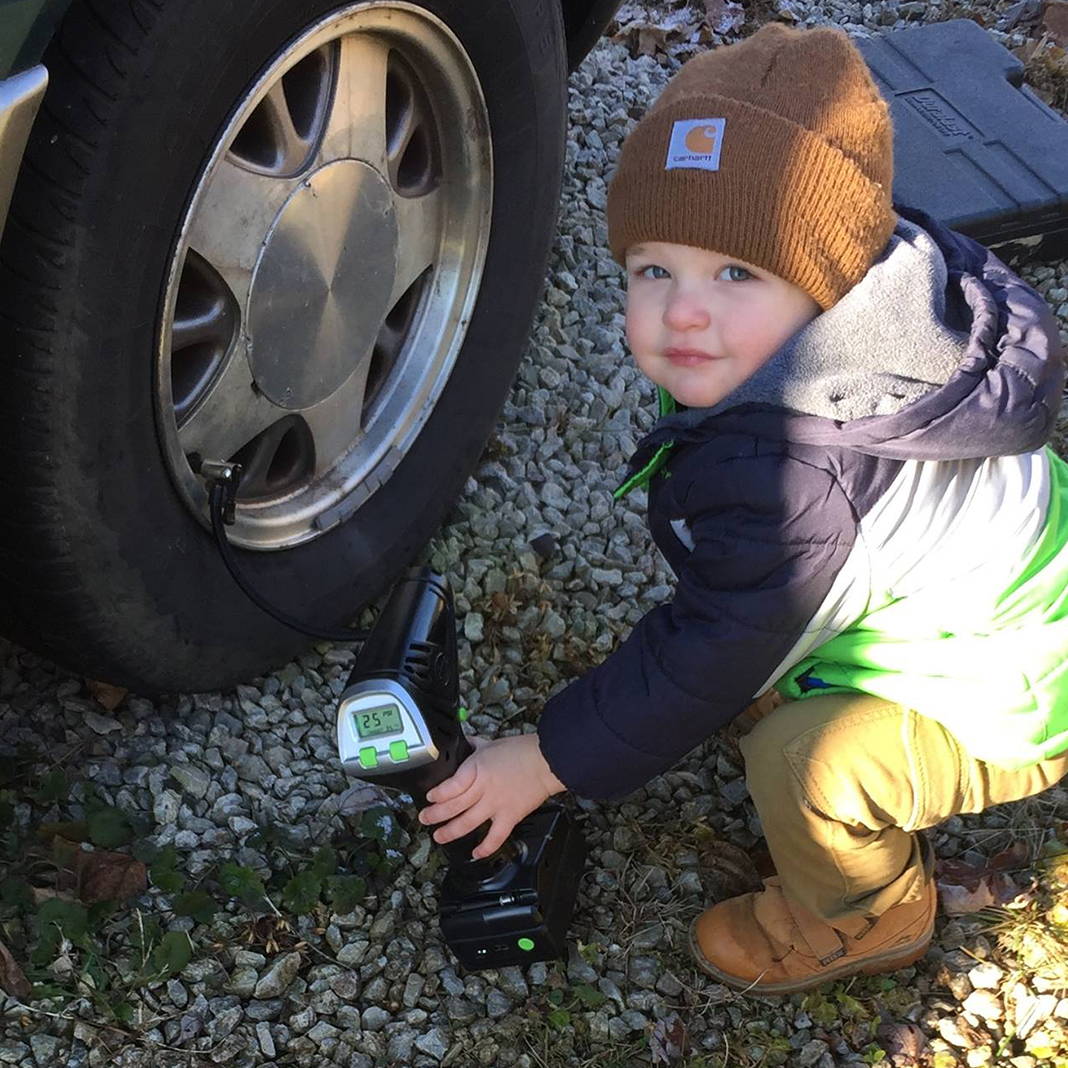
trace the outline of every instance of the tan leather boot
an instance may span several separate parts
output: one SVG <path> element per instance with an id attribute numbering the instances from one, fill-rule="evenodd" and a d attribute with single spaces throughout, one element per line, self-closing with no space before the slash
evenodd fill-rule
<path id="1" fill-rule="evenodd" d="M 724 985 L 753 994 L 784 994 L 802 991 L 848 975 L 890 972 L 912 964 L 926 953 L 933 934 L 937 895 L 933 878 L 926 881 L 921 899 L 901 904 L 870 920 L 858 919 L 833 927 L 784 895 L 779 877 L 764 880 L 765 890 L 735 897 L 709 908 L 694 920 L 690 929 L 691 951 L 700 967 Z"/>

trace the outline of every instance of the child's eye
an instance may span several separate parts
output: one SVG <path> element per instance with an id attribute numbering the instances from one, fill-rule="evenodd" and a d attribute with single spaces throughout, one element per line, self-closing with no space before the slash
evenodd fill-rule
<path id="1" fill-rule="evenodd" d="M 655 264 L 651 264 L 640 268 L 635 269 L 634 274 L 636 278 L 644 278 L 652 280 L 670 277 L 669 271 Z M 650 275 L 645 272 L 660 271 L 661 275 Z"/>
<path id="2" fill-rule="evenodd" d="M 741 282 L 755 277 L 747 269 L 738 265 L 732 264 L 724 268 L 720 273 L 720 277 L 728 281 Z"/>

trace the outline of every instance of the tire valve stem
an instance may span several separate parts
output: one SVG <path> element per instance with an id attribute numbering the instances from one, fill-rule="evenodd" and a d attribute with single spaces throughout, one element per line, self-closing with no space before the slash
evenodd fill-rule
<path id="1" fill-rule="evenodd" d="M 243 470 L 242 465 L 228 461 L 201 459 L 196 470 L 206 481 L 210 494 L 214 486 L 220 486 L 222 493 L 222 519 L 227 526 L 235 523 L 236 498 Z"/>
<path id="2" fill-rule="evenodd" d="M 261 595 L 244 575 L 226 533 L 225 527 L 235 522 L 236 498 L 243 470 L 242 465 L 231 461 L 206 460 L 195 452 L 187 456 L 191 469 L 205 480 L 208 496 L 211 529 L 225 567 L 235 582 L 252 602 L 270 617 L 287 627 L 308 636 L 335 642 L 362 642 L 368 637 L 367 632 L 350 629 L 329 629 L 311 626 L 279 609 Z"/>

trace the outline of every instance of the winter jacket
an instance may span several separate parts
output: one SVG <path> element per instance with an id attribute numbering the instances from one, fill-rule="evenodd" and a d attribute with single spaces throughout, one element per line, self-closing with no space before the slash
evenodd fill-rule
<path id="1" fill-rule="evenodd" d="M 772 684 L 793 700 L 835 690 L 859 690 L 897 701 L 943 723 L 975 757 L 1005 767 L 1023 766 L 1068 750 L 1068 468 L 1046 445 L 1060 408 L 1064 362 L 1055 321 L 1044 301 L 987 249 L 918 212 L 900 209 L 901 222 L 885 253 L 853 291 L 795 335 L 748 381 L 714 409 L 679 411 L 662 395 L 662 418 L 635 451 L 626 487 L 648 483 L 650 532 L 678 578 L 674 599 L 649 611 L 609 658 L 548 701 L 538 727 L 542 752 L 556 776 L 572 791 L 590 798 L 620 797 L 672 766 Z"/>

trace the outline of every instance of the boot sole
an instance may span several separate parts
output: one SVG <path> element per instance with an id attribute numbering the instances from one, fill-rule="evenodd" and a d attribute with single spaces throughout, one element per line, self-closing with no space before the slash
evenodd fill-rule
<path id="1" fill-rule="evenodd" d="M 891 972 L 911 965 L 926 955 L 934 933 L 934 914 L 923 935 L 908 945 L 896 947 L 881 954 L 846 963 L 797 980 L 759 985 L 759 979 L 747 981 L 723 972 L 708 962 L 701 951 L 695 935 L 696 917 L 688 929 L 691 954 L 700 968 L 719 982 L 735 990 L 744 992 L 751 996 L 780 995 L 805 991 L 839 978 L 861 974 L 870 975 Z"/>

